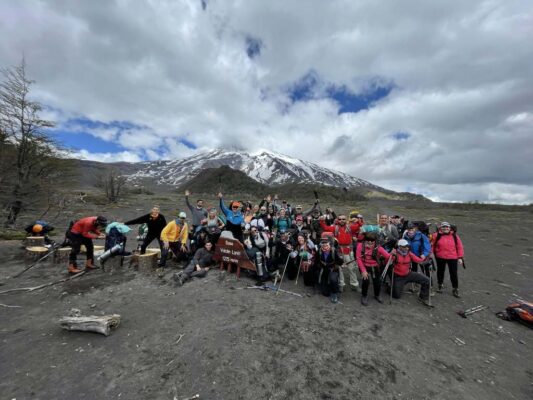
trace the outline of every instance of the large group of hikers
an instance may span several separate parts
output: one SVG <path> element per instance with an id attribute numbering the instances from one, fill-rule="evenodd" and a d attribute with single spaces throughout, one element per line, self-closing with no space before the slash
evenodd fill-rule
<path id="1" fill-rule="evenodd" d="M 436 271 L 436 292 L 443 293 L 445 272 L 448 266 L 453 296 L 459 297 L 458 267 L 463 264 L 464 249 L 456 227 L 447 222 L 441 222 L 431 234 L 429 225 L 423 221 L 409 221 L 398 215 L 379 214 L 375 224 L 367 223 L 358 210 L 338 215 L 329 207 L 323 211 L 318 198 L 310 209 L 304 210 L 301 205 L 292 206 L 284 200 L 267 196 L 258 204 L 238 201 L 224 202 L 222 193 L 218 194 L 220 211 L 215 208 L 206 209 L 201 198 L 193 205 L 189 201 L 190 192 L 185 191 L 185 200 L 192 220 L 189 227 L 186 211 L 179 212 L 178 218 L 168 221 L 155 205 L 148 214 L 127 221 L 109 223 L 104 216 L 85 217 L 71 223 L 66 233 L 66 242 L 71 248 L 68 270 L 71 274 L 81 273 L 76 260 L 83 244 L 86 249 L 86 269 L 98 268 L 94 261 L 93 239 L 106 239 L 105 252 L 96 259 L 102 263 L 110 256 L 126 256 L 126 237 L 131 225 L 139 225 L 138 247 L 136 251 L 143 255 L 154 240 L 158 241 L 161 252 L 157 267 L 164 269 L 171 254 L 178 260 L 186 263 L 186 267 L 172 276 L 179 287 L 192 277 L 202 277 L 215 265 L 214 252 L 220 237 L 236 239 L 241 242 L 249 259 L 255 266 L 255 278 L 260 282 L 280 279 L 298 280 L 301 275 L 306 286 L 329 297 L 332 303 L 338 303 L 340 294 L 348 288 L 358 292 L 360 286 L 362 305 L 367 306 L 369 302 L 368 292 L 371 282 L 373 287 L 373 299 L 382 304 L 382 287 L 392 298 L 400 298 L 405 287 L 418 295 L 419 302 L 427 306 L 432 306 L 430 296 L 434 296 L 435 288 L 432 271 Z M 47 235 L 53 228 L 45 221 L 36 221 L 25 229 L 30 235 Z"/>

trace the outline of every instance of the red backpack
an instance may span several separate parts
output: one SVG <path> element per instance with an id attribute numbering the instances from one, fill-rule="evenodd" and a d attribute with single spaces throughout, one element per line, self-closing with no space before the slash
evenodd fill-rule
<path id="1" fill-rule="evenodd" d="M 517 301 L 517 302 L 510 304 L 506 307 L 505 311 L 498 313 L 497 312 L 497 316 L 505 320 L 517 321 L 529 327 L 529 328 L 533 328 L 533 303 L 522 301 Z"/>

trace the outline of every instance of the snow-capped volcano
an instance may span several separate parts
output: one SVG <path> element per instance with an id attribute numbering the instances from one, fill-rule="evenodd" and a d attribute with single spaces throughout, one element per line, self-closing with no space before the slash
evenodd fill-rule
<path id="1" fill-rule="evenodd" d="M 264 184 L 271 185 L 290 183 L 310 183 L 349 188 L 355 187 L 380 188 L 364 180 L 336 171 L 321 167 L 315 164 L 270 151 L 264 150 L 252 153 L 230 150 L 217 149 L 182 159 L 150 162 L 143 163 L 143 167 L 128 177 L 132 182 L 142 178 L 152 178 L 159 184 L 179 186 L 196 176 L 205 168 L 217 168 L 224 165 L 243 172 L 253 179 Z"/>

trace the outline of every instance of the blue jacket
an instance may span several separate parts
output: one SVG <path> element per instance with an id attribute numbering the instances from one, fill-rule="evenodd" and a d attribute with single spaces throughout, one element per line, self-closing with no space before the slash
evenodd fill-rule
<path id="1" fill-rule="evenodd" d="M 411 248 L 411 252 L 418 256 L 423 256 L 427 257 L 431 250 L 431 246 L 428 237 L 419 231 L 417 231 L 412 239 L 407 234 L 407 232 L 404 233 L 403 238 L 409 242 Z"/>
<path id="2" fill-rule="evenodd" d="M 235 225 L 242 225 L 244 222 L 244 217 L 240 209 L 236 211 L 231 210 L 229 209 L 225 206 L 222 198 L 220 198 L 220 208 L 226 217 L 226 220 Z"/>

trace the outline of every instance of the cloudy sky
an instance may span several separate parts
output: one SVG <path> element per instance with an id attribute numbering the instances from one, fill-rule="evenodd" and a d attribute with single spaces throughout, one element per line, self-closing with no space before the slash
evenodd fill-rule
<path id="1" fill-rule="evenodd" d="M 392 189 L 422 193 L 435 200 L 533 203 L 533 2 L 520 0 L 471 1 L 457 0 L 436 1 L 318 0 L 287 1 L 199 0 L 138 1 L 2 0 L 0 4 L 0 68 L 15 65 L 25 56 L 30 76 L 37 81 L 32 95 L 46 106 L 46 116 L 58 122 L 54 135 L 83 158 L 105 161 L 134 161 L 184 157 L 216 147 L 266 148 L 336 169 Z"/>

